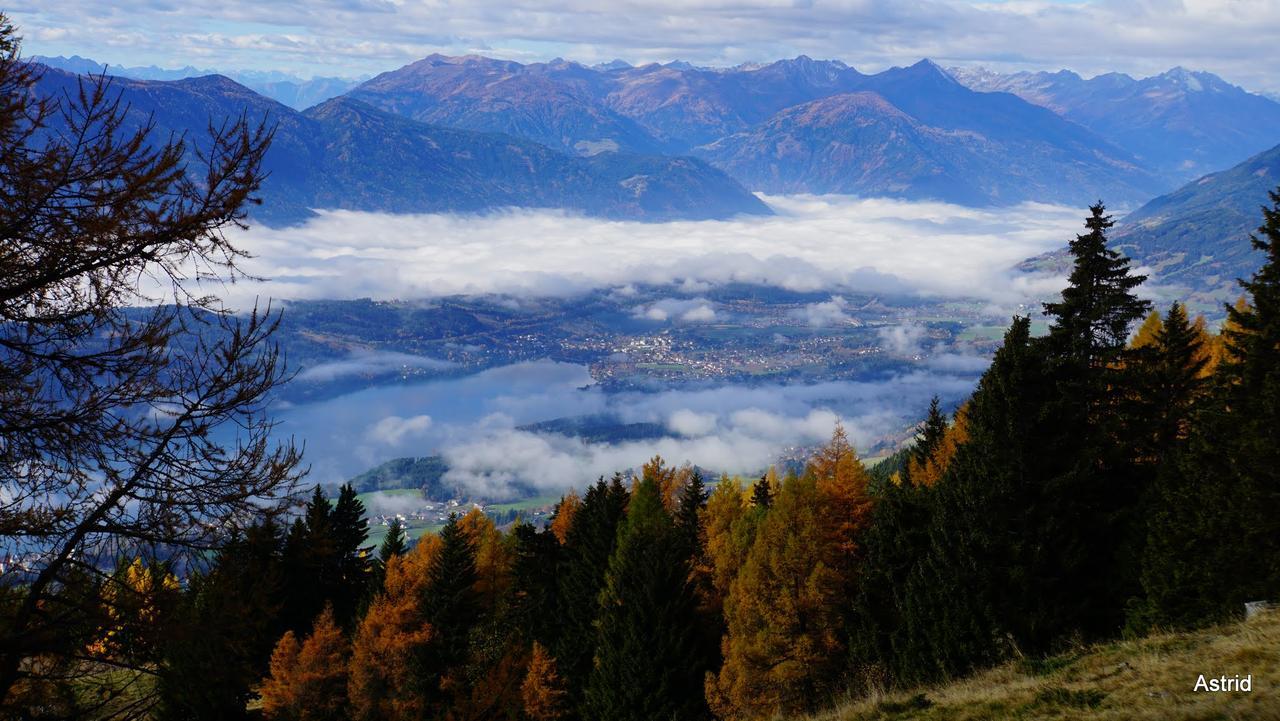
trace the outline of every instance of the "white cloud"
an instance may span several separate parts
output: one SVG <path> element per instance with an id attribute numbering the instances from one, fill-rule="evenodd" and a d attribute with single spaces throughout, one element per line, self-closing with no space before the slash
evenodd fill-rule
<path id="1" fill-rule="evenodd" d="M 716 415 L 712 413 L 698 413 L 688 409 L 680 409 L 669 416 L 666 426 L 673 432 L 679 435 L 689 437 L 705 436 L 715 430 L 717 423 Z"/>
<path id="2" fill-rule="evenodd" d="M 1060 247 L 1078 228 L 1083 210 L 1036 204 L 989 210 L 936 203 L 826 196 L 766 197 L 779 214 L 774 217 L 731 220 L 662 223 L 610 222 L 547 211 L 518 210 L 477 217 L 449 215 L 392 215 L 331 211 L 305 225 L 288 229 L 254 228 L 234 240 L 255 256 L 245 267 L 257 276 L 280 280 L 216 288 L 243 306 L 257 296 L 292 298 L 411 298 L 455 294 L 571 295 L 592 288 L 613 288 L 623 295 L 637 283 L 675 283 L 698 289 L 730 282 L 756 283 L 803 291 L 821 290 L 976 297 L 1012 305 L 1035 297 L 1040 285 L 1009 269 L 1027 257 Z M 643 308 L 652 319 L 703 322 L 714 319 L 715 307 L 707 300 L 703 310 L 684 299 Z M 838 307 L 815 308 L 816 319 L 831 318 Z"/>
<path id="3" fill-rule="evenodd" d="M 912 323 L 891 326 L 880 329 L 878 334 L 881 342 L 890 353 L 900 356 L 917 356 L 923 352 L 922 343 L 926 335 L 926 330 L 924 326 Z"/>
<path id="4" fill-rule="evenodd" d="M 307 367 L 296 376 L 296 380 L 311 382 L 328 382 L 341 378 L 356 376 L 375 376 L 412 369 L 446 369 L 457 365 L 450 361 L 394 352 L 372 351 L 354 351 L 348 358 Z"/>
<path id="5" fill-rule="evenodd" d="M 390 446 L 400 445 L 405 439 L 421 435 L 432 427 L 432 418 L 427 415 L 419 415 L 407 418 L 396 416 L 389 416 L 380 420 L 369 429 L 366 435 L 369 439 L 382 444 Z"/>
<path id="6" fill-rule="evenodd" d="M 829 301 L 808 304 L 792 313 L 793 317 L 802 320 L 812 327 L 825 327 L 849 322 L 851 318 L 845 311 L 848 306 L 847 301 L 842 297 L 833 295 Z"/>

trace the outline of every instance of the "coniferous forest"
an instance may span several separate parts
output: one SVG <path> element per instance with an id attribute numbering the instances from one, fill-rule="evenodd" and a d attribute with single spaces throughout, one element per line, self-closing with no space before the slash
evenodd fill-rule
<path id="1" fill-rule="evenodd" d="M 283 378 L 270 347 L 272 314 L 232 317 L 192 291 L 146 315 L 128 311 L 142 299 L 124 287 L 148 267 L 181 290 L 188 261 L 233 274 L 236 251 L 222 233 L 252 200 L 270 131 L 245 123 L 221 128 L 199 154 L 175 144 L 151 150 L 145 133 L 121 136 L 109 95 L 88 89 L 66 120 L 72 132 L 34 149 L 54 110 L 31 104 L 11 28 L 3 36 L 0 181 L 6 246 L 0 252 L 0 472 L 13 480 L 0 501 L 0 533 L 50 550 L 47 564 L 0 590 L 0 695 L 19 718 L 264 719 L 298 721 L 765 719 L 816 712 L 850 696 L 950 679 L 1016 657 L 1040 657 L 1074 643 L 1208 625 L 1242 614 L 1244 603 L 1280 596 L 1280 192 L 1251 241 L 1261 261 L 1216 333 L 1177 302 L 1157 308 L 1138 294 L 1144 279 L 1108 243 L 1109 218 L 1101 202 L 1089 209 L 1084 232 L 1070 242 L 1071 273 L 1059 299 L 1042 307 L 1049 332 L 1033 335 L 1031 317 L 1015 317 L 974 393 L 952 413 L 933 403 L 909 448 L 873 468 L 865 467 L 840 426 L 800 471 L 714 479 L 655 457 L 633 479 L 618 475 L 564 495 L 544 529 L 520 521 L 504 531 L 478 510 L 453 515 L 443 530 L 411 543 L 397 526 L 378 548 L 369 544 L 364 509 L 349 485 L 331 499 L 318 487 L 306 498 L 298 452 L 269 443 L 262 399 Z M 207 440 L 211 427 L 241 422 L 247 435 L 230 453 Z M 199 326 L 224 331 L 177 351 L 175 338 Z M 184 170 L 193 157 L 209 166 L 197 183 Z M 164 423 L 133 411 L 145 406 L 167 409 Z"/>

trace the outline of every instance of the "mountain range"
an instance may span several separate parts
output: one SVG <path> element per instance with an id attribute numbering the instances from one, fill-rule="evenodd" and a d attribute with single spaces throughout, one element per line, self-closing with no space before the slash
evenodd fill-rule
<path id="1" fill-rule="evenodd" d="M 1212 75 L 1176 69 L 1145 80 L 1112 73 L 1086 80 L 1070 72 L 998 74 L 982 70 L 943 69 L 929 60 L 868 75 L 837 61 L 800 58 L 729 68 L 701 68 L 679 62 L 633 66 L 620 61 L 591 67 L 564 60 L 526 64 L 477 56 L 431 56 L 360 83 L 301 112 L 229 79 L 208 77 L 169 81 L 122 79 L 119 85 L 131 101 L 156 112 L 168 131 L 203 129 L 202 115 L 269 114 L 280 126 L 269 164 L 268 205 L 259 219 L 287 223 L 307 217 L 310 208 L 328 207 L 396 211 L 474 211 L 506 206 L 551 207 L 607 217 L 659 220 L 770 212 L 751 193 L 843 193 L 992 205 L 1034 201 L 1082 205 L 1102 197 L 1115 209 L 1133 208 L 1209 170 L 1221 170 L 1280 141 L 1280 103 L 1245 91 Z M 82 58 L 61 59 L 79 72 L 100 72 L 103 67 Z M 291 82 L 263 72 L 251 80 L 259 85 Z M 184 73 L 134 67 L 133 74 Z"/>
<path id="2" fill-rule="evenodd" d="M 303 78 L 278 71 L 228 71 L 221 73 L 207 69 L 200 69 L 190 66 L 174 69 L 167 69 L 154 66 L 126 66 L 101 63 L 76 55 L 69 57 L 36 55 L 28 59 L 32 62 L 82 75 L 96 75 L 103 74 L 139 80 L 173 81 L 218 74 L 222 74 L 258 93 L 297 110 L 301 110 L 346 93 L 367 78 L 322 77 Z"/>
<path id="3" fill-rule="evenodd" d="M 562 60 L 528 65 L 476 56 L 448 57 L 436 55 L 370 79 L 349 94 L 384 110 L 427 122 L 523 136 L 568 152 L 589 155 L 611 150 L 691 154 L 721 168 L 753 190 L 775 193 L 845 193 L 942 200 L 981 205 L 1037 200 L 1083 203 L 1099 195 L 1134 204 L 1170 187 L 1121 148 L 1050 111 L 1007 94 L 979 93 L 964 87 L 931 61 L 867 76 L 837 61 L 817 61 L 804 56 L 763 65 L 723 69 L 697 68 L 681 63 L 593 68 Z"/>
<path id="4" fill-rule="evenodd" d="M 986 92 L 1007 92 L 1046 108 L 1107 138 L 1163 177 L 1184 182 L 1230 166 L 1280 142 L 1280 105 L 1275 99 L 1249 92 L 1212 74 L 1176 67 L 1162 74 L 1140 79 L 1119 73 L 1109 73 L 1086 79 L 1070 71 L 1000 74 L 980 69 L 951 68 L 951 74 L 970 88 Z"/>
<path id="5" fill-rule="evenodd" d="M 572 156 L 517 137 L 426 124 L 376 109 L 351 97 L 341 96 L 300 112 L 266 98 L 223 76 L 210 76 L 166 82 L 116 78 L 111 82 L 128 106 L 128 127 L 137 128 L 151 120 L 158 138 L 178 133 L 198 141 L 209 123 L 246 114 L 252 118 L 265 118 L 275 125 L 275 137 L 263 163 L 268 175 L 261 190 L 264 202 L 254 215 L 256 220 L 277 224 L 304 221 L 317 208 L 396 212 L 482 211 L 506 207 L 560 208 L 601 217 L 652 220 L 720 218 L 738 214 L 768 214 L 768 207 L 722 172 L 692 158 L 614 153 L 590 157 Z M 38 93 L 49 96 L 75 91 L 80 76 L 47 68 L 35 85 Z"/>

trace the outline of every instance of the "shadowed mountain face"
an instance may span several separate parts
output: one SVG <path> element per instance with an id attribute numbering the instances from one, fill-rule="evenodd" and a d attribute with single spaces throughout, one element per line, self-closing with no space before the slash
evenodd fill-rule
<path id="1" fill-rule="evenodd" d="M 275 140 L 264 162 L 269 175 L 262 188 L 263 205 L 253 213 L 256 220 L 272 223 L 303 221 L 317 208 L 399 212 L 480 211 L 509 206 L 559 208 L 611 218 L 650 220 L 722 218 L 742 213 L 769 213 L 768 208 L 726 175 L 698 160 L 614 153 L 592 158 L 575 157 L 513 136 L 434 126 L 382 111 L 348 97 L 337 98 L 300 113 L 264 97 L 222 76 L 210 76 L 169 82 L 114 79 L 113 86 L 129 105 L 129 121 L 137 127 L 153 116 L 159 134 L 182 133 L 198 144 L 209 123 L 237 117 L 266 118 L 276 126 Z M 75 89 L 77 76 L 47 69 L 36 88 L 45 95 Z"/>
<path id="2" fill-rule="evenodd" d="M 972 204 L 1009 203 L 1028 199 L 1080 203 L 1103 195 L 1118 203 L 1137 203 L 1170 186 L 1147 172 L 1130 155 L 1082 127 L 1010 94 L 970 91 L 928 60 L 868 77 L 839 62 L 798 57 L 761 66 L 711 70 L 675 63 L 637 67 L 614 65 L 592 68 L 563 61 L 526 65 L 477 57 L 449 58 L 434 56 L 361 84 L 351 96 L 408 117 L 478 130 L 501 130 L 585 155 L 612 149 L 658 149 L 703 157 L 755 190 L 775 192 L 842 192 L 942 199 Z M 874 92 L 877 101 L 853 95 Z"/>
<path id="3" fill-rule="evenodd" d="M 1252 249 L 1248 237 L 1262 222 L 1261 206 L 1269 205 L 1268 192 L 1280 187 L 1280 146 L 1276 146 L 1227 170 L 1203 177 L 1171 193 L 1155 199 L 1124 218 L 1115 233 L 1116 240 L 1129 254 L 1154 268 L 1161 282 L 1186 287 L 1201 293 L 1205 302 L 1230 300 L 1241 294 L 1235 279 L 1249 277 L 1263 262 L 1262 254 Z"/>
<path id="4" fill-rule="evenodd" d="M 1124 74 L 1110 73 L 1087 80 L 1072 72 L 1023 72 L 1006 75 L 981 70 L 953 69 L 952 73 L 967 86 L 985 92 L 1008 92 L 1047 108 L 1091 130 L 1129 152 L 1162 175 L 1183 182 L 1229 166 L 1280 142 L 1280 103 L 1237 87 L 1210 73 L 1175 68 L 1163 74 L 1138 80 Z"/>

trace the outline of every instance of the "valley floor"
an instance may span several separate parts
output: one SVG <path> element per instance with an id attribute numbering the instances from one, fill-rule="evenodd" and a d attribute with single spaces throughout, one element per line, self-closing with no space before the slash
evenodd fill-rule
<path id="1" fill-rule="evenodd" d="M 948 685 L 862 700 L 817 717 L 813 721 L 929 720 L 966 721 L 1014 719 L 1178 721 L 1221 719 L 1280 719 L 1280 611 L 1271 611 L 1244 622 L 1229 624 L 1191 633 L 1167 634 L 1097 646 L 1046 659 L 1015 662 Z M 1192 690 L 1201 674 L 1207 678 L 1252 674 L 1252 692 L 1207 693 Z"/>

